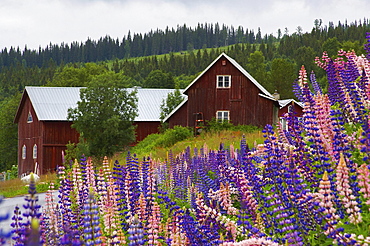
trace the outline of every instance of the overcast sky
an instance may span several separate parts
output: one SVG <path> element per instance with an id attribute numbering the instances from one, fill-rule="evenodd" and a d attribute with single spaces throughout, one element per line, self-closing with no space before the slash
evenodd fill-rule
<path id="1" fill-rule="evenodd" d="M 26 46 L 32 49 L 45 48 L 50 42 L 53 44 L 70 43 L 74 41 L 85 42 L 88 37 L 95 40 L 108 35 L 113 38 L 122 39 L 131 29 L 131 33 L 146 33 L 150 30 L 170 28 L 185 24 L 193 28 L 199 23 L 217 23 L 236 27 L 240 26 L 257 31 L 259 26 L 263 35 L 272 33 L 276 35 L 279 27 L 283 33 L 286 26 L 291 35 L 300 25 L 305 33 L 311 31 L 315 19 L 322 19 L 323 25 L 327 25 L 331 20 L 336 26 L 338 21 L 351 23 L 366 18 L 370 18 L 370 7 L 369 0 L 217 0 L 1 0 L 0 7 L 0 49 L 20 46 L 21 51 Z"/>

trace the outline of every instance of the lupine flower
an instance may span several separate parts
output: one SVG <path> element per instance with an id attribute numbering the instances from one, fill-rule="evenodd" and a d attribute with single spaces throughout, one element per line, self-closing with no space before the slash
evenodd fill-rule
<path id="1" fill-rule="evenodd" d="M 11 237 L 11 231 L 7 232 L 4 229 L 0 228 L 0 245 L 5 245 L 7 239 Z M 0 222 L 7 219 L 9 215 L 10 214 L 0 214 Z M 3 198 L 4 197 L 0 196 L 0 203 L 2 203 Z"/>
<path id="2" fill-rule="evenodd" d="M 135 246 L 144 245 L 145 242 L 144 237 L 144 233 L 141 224 L 136 215 L 131 218 L 130 226 L 128 230 L 129 237 L 128 238 L 129 242 L 128 243 L 129 246 Z"/>
<path id="3" fill-rule="evenodd" d="M 360 212 L 360 208 L 357 206 L 358 204 L 355 199 L 356 199 L 352 194 L 352 190 L 350 189 L 348 177 L 348 168 L 346 165 L 345 159 L 342 153 L 340 159 L 337 169 L 337 179 L 336 184 L 337 190 L 344 206 L 349 216 L 350 223 L 357 224 L 361 222 L 362 222 L 362 217 Z"/>
<path id="4" fill-rule="evenodd" d="M 361 187 L 360 191 L 365 199 L 365 204 L 370 205 L 370 171 L 367 165 L 366 164 L 362 164 L 358 169 L 358 173 L 359 173 L 358 177 L 359 181 L 359 186 Z M 370 212 L 370 208 L 369 206 L 369 210 Z"/>
<path id="5" fill-rule="evenodd" d="M 99 245 L 102 243 L 101 236 L 101 232 L 99 218 L 99 213 L 98 206 L 94 197 L 93 191 L 91 189 L 87 200 L 85 201 L 83 213 L 83 235 L 85 242 L 86 245 Z"/>

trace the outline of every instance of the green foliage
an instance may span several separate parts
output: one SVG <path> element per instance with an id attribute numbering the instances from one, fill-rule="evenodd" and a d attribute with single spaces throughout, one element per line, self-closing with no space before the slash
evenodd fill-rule
<path id="1" fill-rule="evenodd" d="M 264 86 L 268 85 L 267 84 L 267 78 L 266 67 L 265 58 L 262 52 L 260 51 L 255 51 L 249 55 L 247 66 L 247 70 L 258 82 Z"/>
<path id="2" fill-rule="evenodd" d="M 18 177 L 18 166 L 16 165 L 12 165 L 11 169 L 9 170 L 7 170 L 7 174 L 9 178 L 10 179 L 14 179 Z"/>
<path id="3" fill-rule="evenodd" d="M 189 75 L 181 74 L 181 75 L 174 78 L 175 82 L 175 88 L 184 89 L 200 74 L 198 73 L 195 75 Z"/>
<path id="4" fill-rule="evenodd" d="M 86 86 L 91 81 L 92 77 L 97 75 L 102 74 L 107 72 L 106 68 L 101 65 L 98 65 L 94 63 L 87 63 L 81 67 L 77 67 L 72 65 L 66 66 L 60 71 L 55 73 L 52 81 L 47 84 L 48 86 L 69 87 L 82 87 Z"/>
<path id="5" fill-rule="evenodd" d="M 17 165 L 18 141 L 18 130 L 17 125 L 13 123 L 14 119 L 19 103 L 21 96 L 20 92 L 15 95 L 5 99 L 0 105 L 0 172 L 10 169 L 13 165 Z"/>
<path id="6" fill-rule="evenodd" d="M 145 80 L 144 85 L 144 87 L 149 88 L 174 88 L 175 86 L 175 82 L 173 77 L 171 73 L 167 73 L 161 70 L 154 70 L 152 71 L 151 71 Z"/>
<path id="7" fill-rule="evenodd" d="M 136 91 L 130 93 L 122 87 L 126 84 L 120 79 L 121 75 L 111 72 L 95 76 L 89 84 L 87 88 L 81 89 L 80 94 L 80 99 L 77 108 L 69 109 L 68 118 L 74 122 L 72 126 L 80 133 L 81 137 L 85 139 L 91 155 L 98 157 L 111 156 L 115 153 L 123 149 L 135 140 L 134 127 L 132 123 L 137 115 L 137 102 Z"/>
<path id="8" fill-rule="evenodd" d="M 148 135 L 145 139 L 139 142 L 132 150 L 133 152 L 138 153 L 149 153 L 156 147 L 164 147 L 162 148 L 170 147 L 177 143 L 193 136 L 192 130 L 190 128 L 186 127 L 178 126 L 176 126 L 172 129 L 166 129 L 163 133 L 159 134 L 152 134 Z"/>
<path id="9" fill-rule="evenodd" d="M 340 46 L 340 44 L 337 38 L 335 37 L 331 38 L 330 38 L 325 41 L 322 46 L 322 51 L 326 51 L 330 57 L 332 57 L 336 56 Z"/>
<path id="10" fill-rule="evenodd" d="M 271 63 L 271 70 L 268 75 L 269 75 L 269 85 L 267 88 L 270 92 L 274 92 L 276 90 L 280 95 L 280 99 L 285 99 L 294 98 L 294 94 L 292 90 L 293 88 L 293 83 L 295 79 L 294 73 L 295 71 L 295 64 L 291 62 L 286 59 L 280 58 L 274 58 Z"/>
<path id="11" fill-rule="evenodd" d="M 188 138 L 193 136 L 193 133 L 191 129 L 187 127 L 178 126 L 174 126 L 174 128 L 167 129 L 162 136 L 162 137 L 157 140 L 157 145 L 160 147 L 169 147 L 180 141 L 182 141 Z"/>
<path id="12" fill-rule="evenodd" d="M 162 101 L 162 103 L 160 106 L 160 111 L 161 109 L 160 115 L 160 119 L 162 122 L 164 118 L 169 114 L 184 100 L 184 97 L 178 88 L 173 92 L 171 92 L 168 94 L 166 99 Z"/>
<path id="13" fill-rule="evenodd" d="M 258 131 L 262 131 L 261 130 L 259 127 L 251 125 L 234 125 L 229 121 L 220 121 L 215 118 L 210 119 L 212 120 L 206 122 L 206 124 L 205 128 L 206 132 L 217 133 L 218 133 L 225 130 L 238 131 L 245 133 L 250 133 Z"/>
<path id="14" fill-rule="evenodd" d="M 69 142 L 66 146 L 66 149 L 64 159 L 64 164 L 66 164 L 66 167 L 71 167 L 71 166 L 76 159 L 78 160 L 82 155 L 86 156 L 90 156 L 89 145 L 86 141 L 86 140 L 80 137 L 78 144 Z"/>

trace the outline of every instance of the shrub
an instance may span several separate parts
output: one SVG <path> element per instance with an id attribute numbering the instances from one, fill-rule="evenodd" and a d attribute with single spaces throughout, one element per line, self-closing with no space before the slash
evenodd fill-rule
<path id="1" fill-rule="evenodd" d="M 193 134 L 190 128 L 186 127 L 179 126 L 175 126 L 175 127 L 171 129 L 167 129 L 164 133 L 160 139 L 159 137 L 157 144 L 161 147 L 169 147 L 180 141 L 182 141 L 188 138 L 193 136 Z"/>
<path id="2" fill-rule="evenodd" d="M 217 133 L 218 133 L 225 130 L 238 131 L 249 133 L 262 130 L 262 129 L 256 126 L 250 125 L 234 125 L 229 121 L 219 121 L 215 118 L 210 119 L 212 120 L 205 122 L 207 123 L 205 128 L 206 130 L 206 132 Z"/>

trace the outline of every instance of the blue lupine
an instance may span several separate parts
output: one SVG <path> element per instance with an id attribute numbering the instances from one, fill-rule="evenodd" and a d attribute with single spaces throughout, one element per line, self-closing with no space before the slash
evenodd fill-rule
<path id="1" fill-rule="evenodd" d="M 7 239 L 8 240 L 11 236 L 11 231 L 7 232 L 2 228 L 0 228 L 0 245 L 5 245 Z M 0 214 L 0 222 L 3 221 L 7 220 L 9 216 L 9 214 Z M 0 203 L 2 203 L 3 198 L 4 197 L 0 196 Z"/>
<path id="2" fill-rule="evenodd" d="M 88 198 L 85 202 L 83 209 L 82 216 L 83 214 L 83 237 L 86 245 L 100 245 L 102 242 L 100 237 L 102 236 L 101 232 L 99 218 L 99 209 L 93 194 L 90 190 L 90 192 Z"/>
<path id="3" fill-rule="evenodd" d="M 131 220 L 130 225 L 128 231 L 129 236 L 128 237 L 129 243 L 128 241 L 128 246 L 135 246 L 144 245 L 145 241 L 144 236 L 144 232 L 140 222 L 137 217 L 138 216 L 134 216 Z"/>

